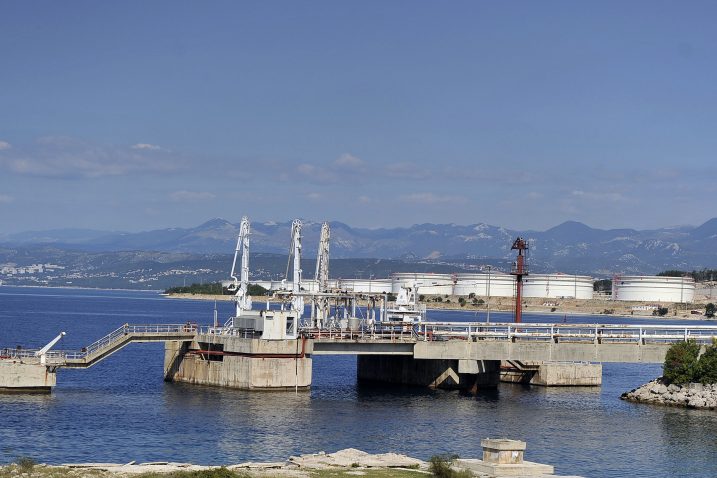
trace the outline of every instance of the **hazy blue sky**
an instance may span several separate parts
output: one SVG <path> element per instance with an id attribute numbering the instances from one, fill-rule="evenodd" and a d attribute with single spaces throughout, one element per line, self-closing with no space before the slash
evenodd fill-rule
<path id="1" fill-rule="evenodd" d="M 4 1 L 0 5 L 0 232 L 65 227 L 131 230 L 195 225 L 215 216 L 237 222 L 244 213 L 256 220 L 329 219 L 372 228 L 425 222 L 488 223 L 522 229 L 545 229 L 570 218 L 597 227 L 652 227 L 701 223 L 717 214 L 717 3 L 692 1 L 500 2 L 339 1 L 189 2 Z"/>

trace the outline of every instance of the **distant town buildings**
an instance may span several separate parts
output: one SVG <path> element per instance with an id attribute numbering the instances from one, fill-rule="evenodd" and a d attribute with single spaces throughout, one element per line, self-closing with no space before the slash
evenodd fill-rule
<path id="1" fill-rule="evenodd" d="M 0 274 L 11 276 L 15 275 L 45 273 L 63 269 L 65 267 L 50 263 L 40 264 L 34 264 L 26 266 L 19 266 L 14 263 L 6 263 L 0 265 Z"/>

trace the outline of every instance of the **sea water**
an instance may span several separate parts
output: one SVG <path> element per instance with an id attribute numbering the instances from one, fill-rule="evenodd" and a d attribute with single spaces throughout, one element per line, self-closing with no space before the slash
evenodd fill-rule
<path id="1" fill-rule="evenodd" d="M 133 344 L 87 370 L 60 369 L 57 386 L 50 395 L 0 395 L 0 464 L 25 456 L 46 463 L 86 462 L 177 461 L 204 464 L 228 464 L 249 461 L 283 460 L 293 454 L 332 451 L 352 447 L 375 453 L 393 451 L 424 459 L 439 453 L 451 453 L 466 457 L 481 457 L 480 439 L 504 437 L 527 441 L 527 460 L 555 465 L 557 474 L 574 474 L 589 477 L 717 477 L 717 412 L 660 407 L 621 401 L 619 395 L 660 375 L 660 364 L 604 364 L 602 388 L 547 388 L 501 383 L 497 390 L 472 395 L 460 392 L 393 386 L 365 386 L 356 383 L 356 358 L 351 356 L 320 356 L 313 358 L 313 384 L 309 392 L 253 392 L 163 382 L 163 344 Z M 123 324 L 196 322 L 209 325 L 213 318 L 214 302 L 170 299 L 151 292 L 111 291 L 1 287 L 0 292 L 0 347 L 42 347 L 61 331 L 68 332 L 57 348 L 79 349 Z M 628 318 L 540 316 L 527 314 L 526 322 L 627 322 Z M 429 311 L 429 320 L 452 321 L 485 320 L 485 312 L 457 311 Z M 232 306 L 230 302 L 218 302 L 219 318 L 231 316 Z M 492 312 L 491 321 L 510 320 L 510 315 Z M 666 319 L 640 319 L 645 323 Z"/>

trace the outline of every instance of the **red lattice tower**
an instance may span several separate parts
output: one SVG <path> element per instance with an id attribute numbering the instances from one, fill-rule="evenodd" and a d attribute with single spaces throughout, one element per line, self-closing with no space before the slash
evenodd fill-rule
<path id="1" fill-rule="evenodd" d="M 523 276 L 529 275 L 526 260 L 526 252 L 528 249 L 528 242 L 519 236 L 514 242 L 510 250 L 518 250 L 518 256 L 511 269 L 511 274 L 516 276 L 516 290 L 515 313 L 515 322 L 522 322 L 522 302 L 523 280 Z"/>

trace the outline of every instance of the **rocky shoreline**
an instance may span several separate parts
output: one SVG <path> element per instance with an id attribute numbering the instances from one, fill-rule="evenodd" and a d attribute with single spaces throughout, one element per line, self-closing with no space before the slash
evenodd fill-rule
<path id="1" fill-rule="evenodd" d="M 205 466 L 187 463 L 160 462 L 115 464 L 111 463 L 91 463 L 51 465 L 18 462 L 6 465 L 0 464 L 0 478 L 211 478 L 355 478 L 360 475 L 369 478 L 423 478 L 427 476 L 437 476 L 428 462 L 393 452 L 372 454 L 356 449 L 350 448 L 331 453 L 323 452 L 293 456 L 286 461 L 274 462 L 250 462 L 220 466 Z M 450 467 L 455 471 L 466 470 L 462 476 L 477 478 L 490 478 L 493 474 L 472 470 L 471 462 L 483 462 L 471 459 L 455 461 Z M 552 466 L 523 462 L 521 452 L 521 462 L 528 468 L 550 468 L 550 473 L 530 474 L 536 478 L 582 478 L 575 476 L 554 475 Z M 520 465 L 508 465 L 514 468 Z"/>
<path id="2" fill-rule="evenodd" d="M 672 406 L 697 409 L 717 409 L 717 384 L 710 384 L 692 383 L 680 385 L 665 383 L 662 378 L 658 378 L 631 391 L 622 394 L 621 399 L 629 401 L 654 404 L 668 406 Z"/>

